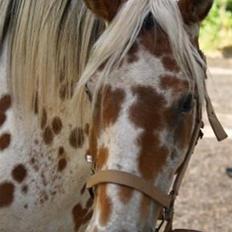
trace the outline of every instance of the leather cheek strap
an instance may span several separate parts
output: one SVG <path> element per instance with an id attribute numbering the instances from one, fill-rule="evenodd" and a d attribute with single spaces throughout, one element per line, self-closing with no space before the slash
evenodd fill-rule
<path id="1" fill-rule="evenodd" d="M 172 200 L 170 196 L 169 195 L 162 192 L 150 182 L 146 181 L 141 178 L 131 174 L 121 171 L 111 170 L 107 170 L 109 171 L 100 171 L 98 172 L 94 175 L 89 178 L 87 182 L 87 188 L 91 188 L 100 184 L 108 183 L 117 184 L 129 187 L 143 193 L 158 203 L 162 206 L 167 208 L 170 207 L 171 201 Z"/>
<path id="2" fill-rule="evenodd" d="M 206 97 L 205 95 L 206 104 L 206 108 L 209 121 L 211 126 L 218 141 L 221 141 L 227 138 L 228 136 L 222 126 L 216 115 L 211 101 L 208 95 L 207 90 L 206 92 Z"/>

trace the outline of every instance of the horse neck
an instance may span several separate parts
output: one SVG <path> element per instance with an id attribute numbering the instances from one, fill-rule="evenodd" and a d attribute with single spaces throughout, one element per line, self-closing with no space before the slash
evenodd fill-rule
<path id="1" fill-rule="evenodd" d="M 64 107 L 56 111 L 56 114 L 51 114 L 49 108 L 45 106 L 41 117 L 35 112 L 30 112 L 30 117 L 26 116 L 17 104 L 10 91 L 9 82 L 7 71 L 8 65 L 7 40 L 4 45 L 0 58 L 0 156 L 1 160 L 0 173 L 0 195 L 3 194 L 4 188 L 8 186 L 8 197 L 0 200 L 0 227 L 9 231 L 13 231 L 17 227 L 19 232 L 28 230 L 32 230 L 36 227 L 40 231 L 46 231 L 49 226 L 53 232 L 66 225 L 62 231 L 77 231 L 86 224 L 91 214 L 91 200 L 88 192 L 84 187 L 85 181 L 89 173 L 89 168 L 86 163 L 84 155 L 86 151 L 88 136 L 87 124 L 84 129 L 77 127 L 75 123 L 68 115 L 67 111 Z M 12 218 L 11 222 L 3 219 L 7 217 Z M 62 213 L 59 211 L 62 207 Z"/>

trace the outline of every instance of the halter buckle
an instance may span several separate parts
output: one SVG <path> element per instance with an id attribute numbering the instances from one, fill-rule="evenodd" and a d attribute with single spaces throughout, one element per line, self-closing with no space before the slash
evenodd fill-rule
<path id="1" fill-rule="evenodd" d="M 93 163 L 93 159 L 92 155 L 88 154 L 86 154 L 85 157 L 86 162 L 92 165 Z"/>

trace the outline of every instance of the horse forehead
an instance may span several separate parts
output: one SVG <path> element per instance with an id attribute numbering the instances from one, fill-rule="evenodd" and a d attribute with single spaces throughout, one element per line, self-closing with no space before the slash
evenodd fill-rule
<path id="1" fill-rule="evenodd" d="M 108 79 L 109 84 L 114 86 L 143 85 L 152 86 L 156 88 L 160 88 L 160 83 L 165 76 L 172 76 L 172 82 L 169 86 L 171 87 L 171 85 L 175 86 L 175 82 L 180 82 L 180 79 L 186 79 L 183 75 L 183 73 L 178 64 L 173 54 L 167 38 L 164 36 L 156 36 L 158 40 L 154 39 L 154 34 L 145 32 L 137 40 L 129 51 L 127 55 L 124 59 L 119 69 L 113 71 Z"/>
<path id="2" fill-rule="evenodd" d="M 121 66 L 118 70 L 114 70 L 110 75 L 110 77 L 106 79 L 104 91 L 103 91 L 105 95 L 103 103 L 103 116 L 108 116 L 103 118 L 103 120 L 108 121 L 107 125 L 115 123 L 120 116 L 125 110 L 125 106 L 130 106 L 127 104 L 132 103 L 137 104 L 136 110 L 140 111 L 144 109 L 151 111 L 154 109 L 158 112 L 168 108 L 182 95 L 189 90 L 189 83 L 183 75 L 173 56 L 168 49 L 168 45 L 165 43 L 165 52 L 161 53 L 164 55 L 156 54 L 147 46 L 145 46 L 146 42 L 136 41 L 136 42 L 124 60 Z M 146 117 L 153 116 L 148 113 Z M 129 116 L 126 120 L 130 120 Z M 129 107 L 128 109 L 128 115 L 129 113 Z"/>
<path id="3" fill-rule="evenodd" d="M 178 98 L 182 95 L 189 90 L 189 81 L 183 76 L 182 72 L 178 69 L 177 65 L 171 56 L 167 56 L 167 55 L 160 57 L 150 53 L 151 52 L 147 50 L 143 47 L 140 47 L 137 51 L 136 55 L 137 57 L 136 61 L 128 63 L 127 59 L 123 66 L 118 70 L 112 72 L 110 78 L 106 82 L 107 89 L 112 90 L 107 92 L 109 97 L 111 96 L 117 101 L 116 95 L 120 101 L 121 106 L 126 100 L 130 101 L 133 97 L 137 99 L 145 99 L 148 101 L 153 100 L 154 102 L 158 100 L 160 103 L 160 98 L 163 98 L 163 102 L 162 106 L 170 105 L 173 101 Z M 176 67 L 171 71 L 170 66 Z M 139 89 L 143 91 L 135 91 L 135 89 Z M 169 65 L 169 68 L 165 67 Z M 124 97 L 120 96 L 123 95 Z"/>

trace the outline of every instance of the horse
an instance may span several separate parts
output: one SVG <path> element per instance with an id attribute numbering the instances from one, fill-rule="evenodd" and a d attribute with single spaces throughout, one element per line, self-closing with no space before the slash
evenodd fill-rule
<path id="1" fill-rule="evenodd" d="M 50 232 L 59 231 L 64 232 L 81 231 L 96 232 L 107 231 L 111 232 L 128 231 L 160 231 L 157 220 L 164 213 L 172 218 L 172 213 L 167 214 L 167 209 L 172 209 L 177 190 L 168 195 L 171 189 L 176 190 L 174 179 L 186 169 L 189 157 L 199 137 L 201 122 L 202 107 L 206 98 L 207 107 L 213 127 L 219 140 L 226 137 L 213 111 L 205 86 L 206 62 L 198 43 L 200 23 L 204 20 L 213 4 L 213 0 L 142 0 L 50 0 L 42 1 L 20 0 L 0 0 L 0 231 L 15 232 Z M 172 227 L 170 219 L 164 232 L 172 232 Z"/>

